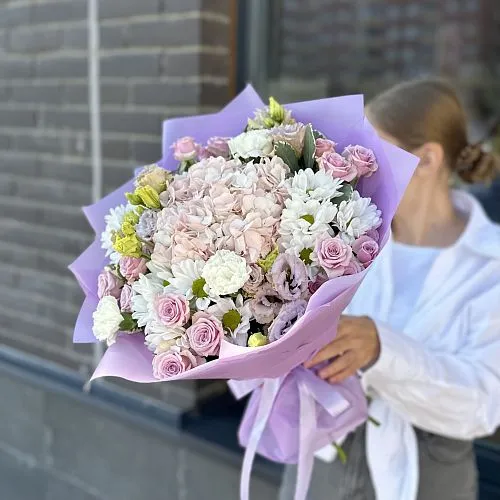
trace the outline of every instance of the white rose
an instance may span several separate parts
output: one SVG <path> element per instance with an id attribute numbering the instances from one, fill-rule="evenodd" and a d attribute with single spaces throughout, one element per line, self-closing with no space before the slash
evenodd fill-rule
<path id="1" fill-rule="evenodd" d="M 250 269 L 244 258 L 229 250 L 219 250 L 207 261 L 203 270 L 202 275 L 212 294 L 219 296 L 232 294 L 238 292 L 247 281 L 250 275 Z"/>
<path id="2" fill-rule="evenodd" d="M 245 132 L 229 140 L 228 143 L 231 153 L 234 157 L 249 158 L 255 158 L 270 155 L 273 150 L 273 145 L 272 138 L 266 130 L 252 130 L 251 131 Z"/>
<path id="3" fill-rule="evenodd" d="M 108 345 L 112 345 L 116 340 L 117 333 L 121 323 L 124 319 L 122 315 L 116 298 L 112 296 L 104 296 L 98 303 L 96 310 L 93 314 L 93 326 L 92 330 L 97 340 L 106 341 Z"/>

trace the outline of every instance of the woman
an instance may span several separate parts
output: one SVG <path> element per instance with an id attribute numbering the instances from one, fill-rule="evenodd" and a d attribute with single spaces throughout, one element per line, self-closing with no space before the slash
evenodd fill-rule
<path id="1" fill-rule="evenodd" d="M 310 500 L 474 500 L 477 492 L 477 477 L 472 440 L 492 434 L 500 423 L 500 229 L 488 219 L 479 205 L 470 195 L 449 189 L 451 178 L 457 176 L 467 183 L 491 180 L 498 168 L 498 160 L 467 141 L 465 113 L 454 91 L 442 81 L 421 80 L 397 85 L 373 100 L 367 108 L 368 117 L 383 138 L 418 155 L 420 162 L 393 222 L 393 241 L 389 242 L 366 278 L 341 321 L 336 339 L 306 365 L 312 367 L 326 360 L 332 361 L 318 373 L 333 384 L 361 371 L 363 384 L 371 398 L 370 414 L 382 424 L 378 427 L 369 424 L 348 436 L 343 445 L 348 457 L 347 464 L 316 462 L 309 496 Z M 281 494 L 281 500 L 293 500 L 295 469 L 287 468 Z"/>

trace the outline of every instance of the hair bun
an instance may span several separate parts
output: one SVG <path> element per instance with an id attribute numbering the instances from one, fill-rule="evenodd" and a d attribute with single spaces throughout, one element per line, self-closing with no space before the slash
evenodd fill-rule
<path id="1" fill-rule="evenodd" d="M 484 151 L 481 143 L 471 145 L 467 145 L 460 154 L 457 161 L 456 171 L 462 180 L 467 183 L 488 183 L 492 181 L 500 171 L 500 159 L 494 154 Z"/>

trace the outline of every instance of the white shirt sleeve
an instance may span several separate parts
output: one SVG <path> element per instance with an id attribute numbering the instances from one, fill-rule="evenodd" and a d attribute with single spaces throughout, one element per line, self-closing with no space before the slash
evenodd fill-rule
<path id="1" fill-rule="evenodd" d="M 469 314 L 471 331 L 460 350 L 455 353 L 434 351 L 401 333 L 395 332 L 384 323 L 377 323 L 381 346 L 381 353 L 377 362 L 363 374 L 363 382 L 366 388 L 374 391 L 407 421 L 424 430 L 457 439 L 469 440 L 492 434 L 500 424 L 500 287 L 471 302 Z"/>

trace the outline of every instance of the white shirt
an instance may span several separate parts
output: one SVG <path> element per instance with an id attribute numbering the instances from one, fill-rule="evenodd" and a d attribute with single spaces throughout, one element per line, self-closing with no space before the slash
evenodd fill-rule
<path id="1" fill-rule="evenodd" d="M 488 219 L 477 201 L 464 192 L 455 192 L 454 201 L 456 208 L 470 216 L 465 231 L 454 245 L 441 251 L 429 270 L 414 308 L 403 329 L 394 329 L 389 324 L 395 298 L 395 288 L 393 242 L 388 243 L 364 280 L 346 313 L 354 315 L 368 315 L 376 322 L 381 342 L 381 355 L 376 364 L 364 373 L 362 380 L 366 390 L 373 398 L 369 414 L 382 423 L 379 427 L 367 424 L 367 457 L 377 500 L 416 500 L 419 478 L 417 442 L 413 426 L 432 433 L 457 439 L 470 440 L 492 434 L 500 423 L 500 228 Z"/>
<path id="2" fill-rule="evenodd" d="M 393 296 L 392 307 L 387 322 L 395 330 L 403 331 L 412 314 L 432 265 L 442 249 L 437 248 L 412 246 L 396 242 L 392 243 L 392 258 Z"/>

